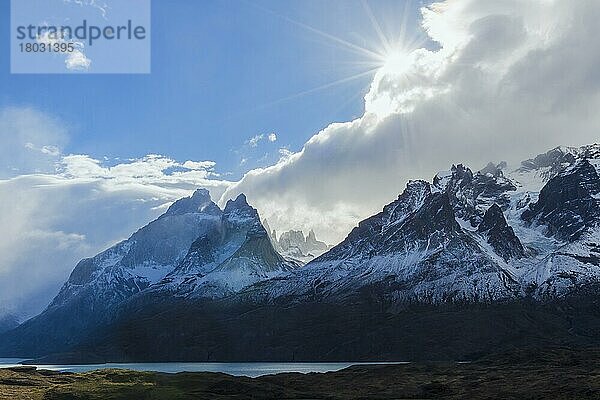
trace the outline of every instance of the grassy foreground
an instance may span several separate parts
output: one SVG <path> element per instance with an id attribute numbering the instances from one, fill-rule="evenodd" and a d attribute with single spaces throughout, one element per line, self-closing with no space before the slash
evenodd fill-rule
<path id="1" fill-rule="evenodd" d="M 338 372 L 304 375 L 295 373 L 281 374 L 252 379 L 216 373 L 189 373 L 169 374 L 120 370 L 104 370 L 74 374 L 50 372 L 27 367 L 0 370 L 0 399 L 259 399 L 508 399 L 600 399 L 600 349 L 579 350 L 557 349 L 543 352 L 518 351 L 480 360 L 469 364 L 445 363 L 419 363 L 404 365 L 355 366 Z"/>

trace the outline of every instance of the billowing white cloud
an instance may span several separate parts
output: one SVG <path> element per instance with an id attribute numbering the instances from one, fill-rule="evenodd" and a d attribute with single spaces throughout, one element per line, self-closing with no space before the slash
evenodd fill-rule
<path id="1" fill-rule="evenodd" d="M 600 16 L 600 5 L 597 1 L 519 0 L 494 1 L 476 0 L 448 0 L 423 9 L 423 27 L 431 39 L 440 46 L 435 49 L 417 49 L 403 56 L 402 66 L 392 60 L 378 71 L 365 98 L 364 116 L 350 122 L 332 124 L 311 138 L 299 152 L 287 155 L 273 166 L 250 171 L 224 194 L 222 201 L 244 191 L 271 225 L 280 229 L 313 227 L 321 237 L 333 242 L 342 239 L 356 222 L 378 210 L 402 191 L 407 180 L 413 178 L 429 178 L 438 170 L 447 168 L 450 163 L 465 162 L 478 169 L 490 160 L 516 162 L 558 145 L 580 145 L 598 140 L 600 95 L 600 52 L 594 51 L 592 45 Z"/>
<path id="2" fill-rule="evenodd" d="M 267 137 L 270 142 L 274 142 L 277 141 L 277 135 L 274 133 L 270 133 Z"/>

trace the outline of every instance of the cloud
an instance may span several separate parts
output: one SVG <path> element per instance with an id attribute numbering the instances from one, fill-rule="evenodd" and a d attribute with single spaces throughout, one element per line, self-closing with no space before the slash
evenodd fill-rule
<path id="1" fill-rule="evenodd" d="M 256 148 L 260 143 L 262 141 L 266 140 L 271 143 L 277 141 L 277 136 L 275 133 L 271 133 L 267 135 L 263 134 L 256 135 L 246 141 L 245 144 L 253 148 Z"/>
<path id="2" fill-rule="evenodd" d="M 268 134 L 258 134 L 246 140 L 240 148 L 234 151 L 235 154 L 239 156 L 239 166 L 244 168 L 241 172 L 245 172 L 249 169 L 264 166 L 271 165 L 276 162 L 278 159 L 276 148 L 272 145 L 278 140 L 277 134 L 273 132 Z"/>
<path id="3" fill-rule="evenodd" d="M 257 147 L 260 141 L 263 140 L 264 136 L 264 134 L 259 134 L 261 135 L 256 135 L 245 142 L 251 147 Z"/>
<path id="4" fill-rule="evenodd" d="M 65 65 L 68 70 L 79 71 L 86 71 L 90 68 L 92 61 L 84 54 L 83 49 L 83 44 L 79 43 L 81 46 L 77 49 L 72 52 L 68 53 L 65 61 Z"/>
<path id="5" fill-rule="evenodd" d="M 339 241 L 361 219 L 377 211 L 401 192 L 407 180 L 413 178 L 430 178 L 437 170 L 446 169 L 450 163 L 465 162 L 478 169 L 490 160 L 516 162 L 560 144 L 577 145 L 597 141 L 600 116 L 596 111 L 600 104 L 600 54 L 584 44 L 595 38 L 600 11 L 600 3 L 592 1 L 564 2 L 548 0 L 519 1 L 450 0 L 423 8 L 423 29 L 438 46 L 434 49 L 417 49 L 406 55 L 409 64 L 395 70 L 392 64 L 378 70 L 365 97 L 364 114 L 354 121 L 332 124 L 316 134 L 297 152 L 281 158 L 275 165 L 250 171 L 224 194 L 221 202 L 243 191 L 271 225 L 280 229 L 314 227 L 318 235 L 330 241 Z"/>
<path id="6" fill-rule="evenodd" d="M 72 47 L 72 51 L 60 51 L 65 57 L 65 66 L 68 70 L 75 71 L 88 71 L 92 63 L 92 60 L 88 58 L 84 52 L 85 46 L 83 42 L 71 40 L 65 41 L 61 34 L 46 32 L 43 34 L 37 36 L 36 41 L 47 45 L 64 44 L 70 44 Z"/>

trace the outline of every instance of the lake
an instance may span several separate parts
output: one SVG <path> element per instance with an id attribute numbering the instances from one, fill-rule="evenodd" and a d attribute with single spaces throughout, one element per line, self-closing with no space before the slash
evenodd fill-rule
<path id="1" fill-rule="evenodd" d="M 219 372 L 231 375 L 238 376 L 256 377 L 266 375 L 289 372 L 307 373 L 316 372 L 322 373 L 325 372 L 337 371 L 353 365 L 384 364 L 404 364 L 402 363 L 391 363 L 387 362 L 379 363 L 350 363 L 278 363 L 274 362 L 256 363 L 201 363 L 193 362 L 187 363 L 172 362 L 168 363 L 115 363 L 80 365 L 34 365 L 40 369 L 43 369 L 64 372 L 84 372 L 98 369 L 111 368 L 127 369 L 141 371 L 154 371 L 167 373 L 190 372 Z M 6 358 L 0 358 L 0 368 L 19 366 L 22 359 Z"/>

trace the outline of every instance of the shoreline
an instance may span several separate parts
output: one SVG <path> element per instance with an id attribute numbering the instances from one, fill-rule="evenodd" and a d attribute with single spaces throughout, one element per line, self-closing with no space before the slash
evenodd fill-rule
<path id="1" fill-rule="evenodd" d="M 4 362 L 0 357 L 0 370 L 20 368 L 26 369 L 31 368 L 56 372 L 81 373 L 93 372 L 99 370 L 112 369 L 126 371 L 166 373 L 166 374 L 187 373 L 222 373 L 233 376 L 243 376 L 253 378 L 268 375 L 287 373 L 299 373 L 303 374 L 335 372 L 355 366 L 400 365 L 408 364 L 410 362 L 389 362 L 383 361 L 361 362 L 242 362 L 236 363 L 224 362 L 168 362 L 146 363 L 115 363 L 73 364 L 63 364 L 23 363 L 18 360 L 11 362 Z"/>
<path id="2" fill-rule="evenodd" d="M 376 364 L 352 366 L 335 372 L 315 373 L 283 373 L 252 378 L 212 372 L 193 372 L 167 373 L 109 369 L 80 373 L 65 373 L 35 369 L 34 367 L 20 367 L 0 370 L 0 399 L 118 399 L 141 398 L 176 399 L 283 399 L 327 398 L 332 399 L 430 398 L 443 399 L 491 399 L 518 398 L 591 399 L 600 397 L 600 348 L 575 349 L 559 348 L 543 350 L 520 350 L 486 357 L 470 363 L 429 362 L 389 365 Z"/>

